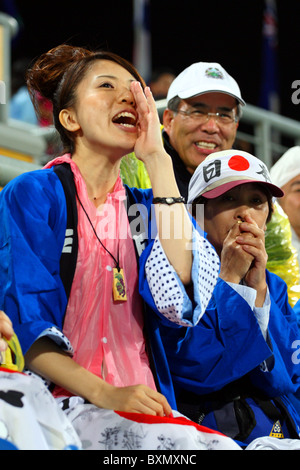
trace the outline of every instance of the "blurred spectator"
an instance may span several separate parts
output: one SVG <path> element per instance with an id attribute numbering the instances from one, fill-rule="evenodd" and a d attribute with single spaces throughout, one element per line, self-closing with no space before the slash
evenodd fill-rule
<path id="1" fill-rule="evenodd" d="M 9 105 L 9 117 L 14 119 L 19 120 L 33 124 L 38 125 L 38 120 L 32 103 L 29 95 L 25 81 L 25 73 L 30 61 L 28 58 L 22 58 L 17 60 L 12 64 L 11 87 L 11 99 Z"/>
<path id="2" fill-rule="evenodd" d="M 166 98 L 170 86 L 172 82 L 175 78 L 175 75 L 171 69 L 167 68 L 161 68 L 153 71 L 151 79 L 149 85 L 155 100 L 158 101 Z M 163 109 L 158 110 L 160 121 L 162 124 L 163 118 Z"/>
<path id="3" fill-rule="evenodd" d="M 158 100 L 166 98 L 170 86 L 175 77 L 175 75 L 171 69 L 167 68 L 161 68 L 154 71 L 151 78 L 149 85 L 155 100 Z"/>
<path id="4" fill-rule="evenodd" d="M 38 94 L 37 97 L 37 101 L 39 108 L 39 119 L 37 116 L 26 86 L 26 79 L 25 77 L 27 69 L 30 64 L 30 58 L 19 58 L 12 65 L 11 90 L 11 95 L 9 117 L 36 125 L 44 126 L 48 126 L 53 123 L 52 116 L 52 106 L 51 102 Z"/>
<path id="5" fill-rule="evenodd" d="M 292 243 L 298 253 L 298 261 L 300 265 L 300 146 L 295 146 L 286 151 L 282 156 L 273 166 L 270 171 L 272 181 L 284 191 L 284 196 L 278 201 L 289 219 L 291 225 L 292 239 Z"/>

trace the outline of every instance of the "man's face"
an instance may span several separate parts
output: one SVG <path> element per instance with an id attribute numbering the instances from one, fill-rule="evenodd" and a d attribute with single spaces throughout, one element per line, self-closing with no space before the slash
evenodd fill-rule
<path id="1" fill-rule="evenodd" d="M 282 189 L 284 192 L 284 196 L 278 200 L 280 204 L 287 215 L 292 226 L 299 237 L 300 235 L 300 174 L 299 174 L 283 186 Z"/>
<path id="2" fill-rule="evenodd" d="M 232 148 L 236 135 L 238 123 L 234 121 L 223 123 L 214 116 L 210 116 L 205 120 L 202 118 L 197 119 L 197 115 L 184 114 L 184 112 L 199 111 L 199 115 L 205 113 L 228 113 L 237 112 L 237 106 L 235 98 L 227 94 L 216 92 L 212 92 L 190 98 L 180 102 L 177 113 L 166 108 L 164 113 L 163 122 L 164 128 L 168 135 L 172 146 L 177 152 L 184 163 L 188 171 L 192 174 L 200 163 L 209 155 L 214 152 L 225 150 Z"/>

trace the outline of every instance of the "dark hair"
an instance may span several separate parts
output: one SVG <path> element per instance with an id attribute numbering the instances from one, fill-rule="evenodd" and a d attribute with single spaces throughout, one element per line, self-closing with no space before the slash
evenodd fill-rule
<path id="1" fill-rule="evenodd" d="M 33 65 L 26 73 L 26 80 L 28 89 L 34 106 L 38 115 L 40 114 L 38 98 L 39 94 L 51 101 L 53 105 L 53 119 L 55 127 L 59 133 L 64 147 L 64 151 L 73 153 L 74 149 L 74 136 L 61 125 L 59 118 L 59 114 L 61 110 L 75 105 L 76 99 L 76 89 L 93 63 L 98 60 L 108 60 L 117 63 L 131 73 L 135 79 L 145 86 L 145 82 L 133 65 L 125 59 L 111 52 L 105 51 L 92 51 L 85 48 L 72 46 L 64 44 L 56 47 L 41 55 Z"/>
<path id="2" fill-rule="evenodd" d="M 178 97 L 180 96 L 176 96 L 174 97 L 168 101 L 167 106 L 167 108 L 171 110 L 172 111 L 177 112 L 179 107 L 179 105 L 182 100 L 182 99 Z"/>
<path id="3" fill-rule="evenodd" d="M 274 212 L 273 197 L 269 190 L 268 189 L 264 184 L 261 184 L 257 183 L 257 184 L 265 193 L 267 198 L 269 210 L 268 216 L 266 222 L 267 224 L 271 220 L 273 212 Z M 205 205 L 210 199 L 205 198 L 203 195 L 200 195 L 195 198 L 191 205 L 191 212 L 193 217 L 195 218 L 197 213 L 197 205 L 201 204 L 205 206 Z"/>

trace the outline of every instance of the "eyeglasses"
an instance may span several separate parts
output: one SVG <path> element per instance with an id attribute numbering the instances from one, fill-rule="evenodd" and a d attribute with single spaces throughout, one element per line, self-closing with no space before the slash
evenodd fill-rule
<path id="1" fill-rule="evenodd" d="M 205 111 L 200 109 L 196 109 L 192 108 L 193 109 L 185 111 L 183 110 L 177 110 L 177 114 L 178 113 L 185 115 L 201 124 L 205 123 L 212 117 L 220 124 L 224 125 L 233 123 L 238 121 L 238 118 L 235 112 L 235 110 L 225 111 L 214 113 Z"/>

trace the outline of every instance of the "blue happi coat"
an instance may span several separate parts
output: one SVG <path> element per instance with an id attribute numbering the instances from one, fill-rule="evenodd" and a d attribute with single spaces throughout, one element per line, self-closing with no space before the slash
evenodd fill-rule
<path id="1" fill-rule="evenodd" d="M 280 397 L 294 421 L 296 429 L 299 435 L 300 417 L 294 406 L 299 409 L 299 399 L 295 400 L 295 395 L 300 396 L 300 342 L 299 329 L 295 313 L 288 303 L 287 287 L 284 281 L 276 275 L 266 271 L 270 300 L 270 312 L 266 338 L 263 334 L 260 325 L 247 301 L 231 286 L 219 278 L 205 313 L 193 327 L 179 326 L 160 317 L 151 317 L 152 322 L 158 327 L 160 337 L 169 365 L 177 401 L 183 394 L 187 399 L 189 391 L 198 396 L 207 396 L 246 376 L 254 387 L 263 392 L 268 398 Z M 148 285 L 144 283 L 144 297 L 150 299 Z"/>
<path id="2" fill-rule="evenodd" d="M 184 389 L 199 394 L 206 394 L 220 389 L 233 380 L 249 373 L 252 382 L 270 396 L 283 396 L 298 425 L 299 417 L 293 410 L 287 395 L 296 393 L 300 384 L 300 351 L 298 327 L 295 315 L 288 303 L 286 285 L 280 278 L 267 272 L 267 279 L 271 301 L 270 316 L 266 340 L 249 305 L 231 286 L 219 279 L 204 315 L 197 285 L 199 266 L 198 253 L 194 251 L 193 276 L 193 296 L 189 297 L 182 285 L 182 316 L 189 326 L 180 326 L 165 319 L 156 305 L 145 274 L 147 261 L 153 245 L 153 236 L 144 239 L 144 249 L 139 258 L 140 274 L 140 292 L 145 301 L 145 323 L 151 361 L 160 391 L 166 396 L 172 408 L 176 409 L 176 396 Z M 57 175 L 52 168 L 36 171 L 20 176 L 7 185 L 0 193 L 0 306 L 12 319 L 15 331 L 18 335 L 24 354 L 45 329 L 55 326 L 62 330 L 67 301 L 67 296 L 60 274 L 60 259 L 65 239 L 67 213 L 65 193 Z M 152 199 L 152 190 L 128 190 L 132 198 L 145 206 L 150 214 Z M 154 221 L 147 216 L 148 234 L 155 234 Z M 262 369 L 261 364 L 267 360 L 267 369 Z"/>
<path id="3" fill-rule="evenodd" d="M 66 235 L 67 213 L 66 196 L 61 182 L 53 167 L 23 174 L 7 184 L 0 194 L 0 307 L 10 316 L 24 354 L 45 330 L 54 327 L 62 331 L 65 313 L 68 300 L 65 288 L 60 273 L 60 261 Z M 167 398 L 172 408 L 177 409 L 170 372 L 162 344 L 157 323 L 153 322 L 152 316 L 160 315 L 155 306 L 148 307 L 152 300 L 146 298 L 145 309 L 146 334 L 150 361 L 158 388 Z M 141 254 L 141 260 L 147 257 L 153 243 L 156 231 L 155 222 L 150 216 L 152 199 L 152 190 L 127 189 L 131 202 L 142 204 L 146 211 L 142 211 L 145 219 L 145 228 L 148 235 L 139 242 L 144 250 Z M 141 265 L 141 286 L 146 284 L 142 260 Z M 198 302 L 189 302 L 188 309 L 192 310 Z"/>

